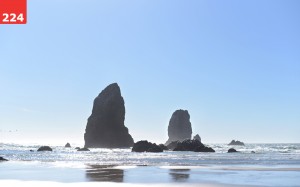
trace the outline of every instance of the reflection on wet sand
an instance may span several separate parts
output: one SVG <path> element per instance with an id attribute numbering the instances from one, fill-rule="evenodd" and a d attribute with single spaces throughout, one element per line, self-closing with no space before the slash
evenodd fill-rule
<path id="1" fill-rule="evenodd" d="M 189 174 L 190 170 L 191 169 L 171 169 L 169 170 L 169 174 L 170 174 L 173 181 L 176 182 L 187 182 L 188 178 L 189 180 L 190 172 Z"/>
<path id="2" fill-rule="evenodd" d="M 86 179 L 89 181 L 108 182 L 123 182 L 124 176 L 124 171 L 121 169 L 114 169 L 113 166 L 109 166 L 93 165 L 87 165 L 86 174 Z"/>

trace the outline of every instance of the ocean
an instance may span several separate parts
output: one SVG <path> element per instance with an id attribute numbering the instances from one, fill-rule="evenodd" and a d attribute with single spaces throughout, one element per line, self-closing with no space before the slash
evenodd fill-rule
<path id="1" fill-rule="evenodd" d="M 52 146 L 53 152 L 39 152 L 35 151 L 42 145 L 35 144 L 29 145 L 7 144 L 0 144 L 0 155 L 10 161 L 0 163 L 0 186 L 17 186 L 20 181 L 27 183 L 30 187 L 35 183 L 37 186 L 58 183 L 54 185 L 66 185 L 82 183 L 92 185 L 96 182 L 108 185 L 114 184 L 119 185 L 133 184 L 138 185 L 159 185 L 176 184 L 176 185 L 225 186 L 300 186 L 300 144 L 246 144 L 246 146 L 229 146 L 226 144 L 207 144 L 217 152 L 213 153 L 179 152 L 167 151 L 160 153 L 139 153 L 131 152 L 131 149 L 90 149 L 90 152 L 79 152 L 73 148 L 66 148 L 63 146 Z M 239 151 L 238 153 L 227 153 L 227 150 L 232 147 Z M 29 151 L 34 149 L 34 153 Z"/>

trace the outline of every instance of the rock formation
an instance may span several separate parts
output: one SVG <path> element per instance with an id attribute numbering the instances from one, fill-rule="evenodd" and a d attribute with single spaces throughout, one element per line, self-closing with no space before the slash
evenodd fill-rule
<path id="1" fill-rule="evenodd" d="M 169 122 L 168 130 L 168 134 L 169 138 L 165 144 L 166 145 L 167 145 L 174 141 L 182 141 L 186 139 L 191 139 L 192 131 L 191 123 L 190 120 L 190 116 L 187 110 L 176 110 L 172 115 L 172 116 Z"/>
<path id="2" fill-rule="evenodd" d="M 194 149 L 194 152 L 215 152 L 215 150 L 213 148 L 204 146 L 203 144 L 202 146 L 198 146 L 198 147 Z"/>
<path id="3" fill-rule="evenodd" d="M 235 148 L 230 148 L 228 151 L 228 153 L 230 153 L 239 152 L 234 149 Z"/>
<path id="4" fill-rule="evenodd" d="M 243 142 L 236 140 L 238 141 L 233 140 L 227 145 L 237 145 L 244 146 L 244 143 Z"/>
<path id="5" fill-rule="evenodd" d="M 94 148 L 122 148 L 129 147 L 133 146 L 134 141 L 130 134 L 129 135 L 128 128 L 124 126 L 125 114 L 125 110 L 124 101 L 119 87 L 117 83 L 113 83 L 105 88 L 99 95 L 95 98 L 91 116 L 88 118 L 88 122 L 86 128 L 84 137 L 85 141 L 85 147 Z"/>
<path id="6" fill-rule="evenodd" d="M 167 147 L 169 150 L 173 150 L 177 145 L 179 142 L 180 141 L 174 141 L 170 143 L 167 145 Z"/>
<path id="7" fill-rule="evenodd" d="M 192 138 L 195 140 L 199 140 L 201 143 L 201 139 L 199 135 L 200 134 L 197 134 Z"/>
<path id="8" fill-rule="evenodd" d="M 68 143 L 64 146 L 67 148 L 70 148 L 71 147 L 70 143 Z"/>
<path id="9" fill-rule="evenodd" d="M 163 144 L 159 144 L 158 146 L 162 149 L 164 150 L 168 150 L 168 147 Z"/>
<path id="10" fill-rule="evenodd" d="M 163 152 L 163 149 L 159 146 L 154 143 L 149 142 L 145 140 L 141 141 L 139 141 L 135 143 L 134 144 L 132 150 L 132 152 Z"/>
<path id="11" fill-rule="evenodd" d="M 0 161 L 8 161 L 8 160 L 2 157 L 0 157 Z"/>
<path id="12" fill-rule="evenodd" d="M 198 140 L 193 139 L 195 140 L 185 139 L 187 140 L 181 141 L 183 142 L 178 142 L 176 147 L 172 150 L 175 151 L 186 151 L 203 152 L 214 152 L 216 151 L 209 147 L 207 147 Z"/>
<path id="13" fill-rule="evenodd" d="M 91 151 L 87 148 L 80 148 L 78 149 L 76 150 L 78 151 Z"/>
<path id="14" fill-rule="evenodd" d="M 48 146 L 42 146 L 36 151 L 52 151 L 52 148 Z"/>

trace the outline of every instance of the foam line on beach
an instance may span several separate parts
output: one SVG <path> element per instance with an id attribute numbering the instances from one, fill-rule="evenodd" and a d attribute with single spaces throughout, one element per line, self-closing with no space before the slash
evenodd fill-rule
<path id="1" fill-rule="evenodd" d="M 198 169 L 209 168 L 206 166 L 161 166 L 158 168 L 165 169 Z"/>
<path id="2" fill-rule="evenodd" d="M 224 168 L 217 168 L 222 170 L 237 171 L 300 171 L 300 168 L 270 168 L 266 167 L 266 168 L 261 167 L 263 168 L 257 167 L 228 167 Z"/>
<path id="3" fill-rule="evenodd" d="M 138 167 L 139 166 L 115 166 L 111 168 L 116 169 L 123 169 L 121 170 L 130 169 L 134 169 Z"/>

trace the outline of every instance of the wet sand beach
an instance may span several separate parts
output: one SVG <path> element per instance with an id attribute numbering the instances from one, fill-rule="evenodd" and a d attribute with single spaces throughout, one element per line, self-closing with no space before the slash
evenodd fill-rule
<path id="1" fill-rule="evenodd" d="M 76 186 L 120 186 L 124 187 L 129 186 L 200 186 L 206 187 L 233 186 L 299 186 L 300 170 L 300 166 L 282 166 L 278 167 L 262 166 L 214 166 L 210 165 L 198 166 L 132 166 L 100 165 L 65 162 L 30 162 L 15 161 L 9 162 L 1 163 L 0 172 L 0 185 L 8 187 L 17 186 L 57 186 L 61 187 Z"/>

